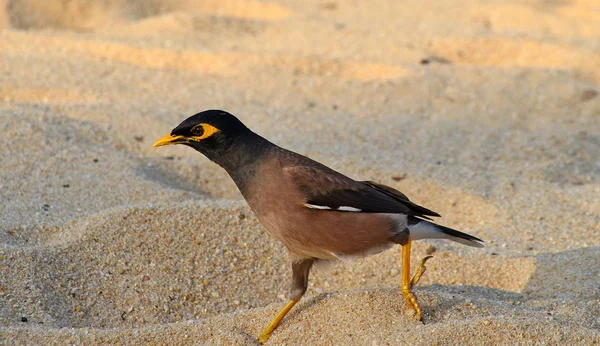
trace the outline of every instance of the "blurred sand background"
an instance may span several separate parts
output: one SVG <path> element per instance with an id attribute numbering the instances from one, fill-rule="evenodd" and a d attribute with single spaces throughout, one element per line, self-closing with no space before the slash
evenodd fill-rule
<path id="1" fill-rule="evenodd" d="M 485 239 L 487 248 L 477 249 L 440 241 L 420 241 L 413 246 L 414 264 L 428 252 L 435 256 L 416 291 L 428 323 L 414 323 L 400 291 L 400 248 L 354 263 L 312 272 L 308 293 L 271 337 L 272 345 L 600 344 L 600 3 L 594 0 L 384 1 L 133 0 L 0 0 L 0 344 L 250 345 L 283 304 L 291 275 L 284 249 L 263 230 L 223 170 L 192 150 L 184 147 L 153 148 L 151 144 L 191 114 L 210 108 L 226 109 L 273 142 L 316 159 L 357 179 L 378 181 L 402 190 L 413 200 L 442 214 L 441 222 Z"/>

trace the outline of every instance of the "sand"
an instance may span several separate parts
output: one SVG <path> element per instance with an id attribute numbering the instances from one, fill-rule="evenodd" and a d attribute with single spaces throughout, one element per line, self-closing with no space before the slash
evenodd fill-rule
<path id="1" fill-rule="evenodd" d="M 413 264 L 428 253 L 435 255 L 415 292 L 424 311 L 426 324 L 415 323 L 400 292 L 400 248 L 368 258 L 313 271 L 307 295 L 285 319 L 269 341 L 272 345 L 600 344 L 600 25 L 600 8 L 597 1 L 383 1 L 379 2 L 226 0 L 182 1 L 2 0 L 0 8 L 0 344 L 254 345 L 256 336 L 284 303 L 291 272 L 284 248 L 262 228 L 225 172 L 196 152 L 184 147 L 152 148 L 152 143 L 188 116 L 203 109 L 220 108 L 236 114 L 255 131 L 282 146 L 307 155 L 357 179 L 378 181 L 403 191 L 413 200 L 444 215 L 439 222 L 485 239 L 485 249 L 478 249 L 441 241 L 420 241 L 413 245 Z"/>

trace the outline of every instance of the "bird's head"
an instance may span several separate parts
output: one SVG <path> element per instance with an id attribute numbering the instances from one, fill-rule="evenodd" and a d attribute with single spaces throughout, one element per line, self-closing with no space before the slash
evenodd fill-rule
<path id="1" fill-rule="evenodd" d="M 252 133 L 246 126 L 233 115 L 227 112 L 219 110 L 208 110 L 196 114 L 186 119 L 176 127 L 172 131 L 155 142 L 153 147 L 176 144 L 183 144 L 191 147 L 200 152 L 213 161 L 218 162 L 220 157 L 229 149 L 234 142 Z"/>

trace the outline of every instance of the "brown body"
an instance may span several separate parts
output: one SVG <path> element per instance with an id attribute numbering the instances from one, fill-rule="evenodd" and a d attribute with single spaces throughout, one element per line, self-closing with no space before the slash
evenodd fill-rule
<path id="1" fill-rule="evenodd" d="M 247 202 L 260 221 L 271 234 L 285 244 L 293 260 L 309 258 L 332 260 L 350 256 L 365 256 L 384 250 L 392 245 L 390 239 L 397 231 L 397 221 L 389 215 L 384 213 L 372 214 L 313 209 L 305 207 L 305 198 L 301 189 L 295 182 L 298 176 L 308 171 L 316 162 L 287 151 L 279 149 L 268 155 L 269 161 L 257 168 L 253 181 L 244 193 Z M 337 173 L 332 174 L 334 179 Z M 284 203 L 281 201 L 294 201 Z"/>

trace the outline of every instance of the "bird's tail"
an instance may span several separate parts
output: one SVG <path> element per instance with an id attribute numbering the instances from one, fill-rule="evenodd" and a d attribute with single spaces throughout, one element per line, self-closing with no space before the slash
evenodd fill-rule
<path id="1" fill-rule="evenodd" d="M 448 239 L 465 245 L 479 248 L 483 247 L 483 240 L 468 234 L 424 220 L 419 219 L 410 215 L 408 218 L 408 227 L 410 234 L 412 240 L 427 239 Z"/>

